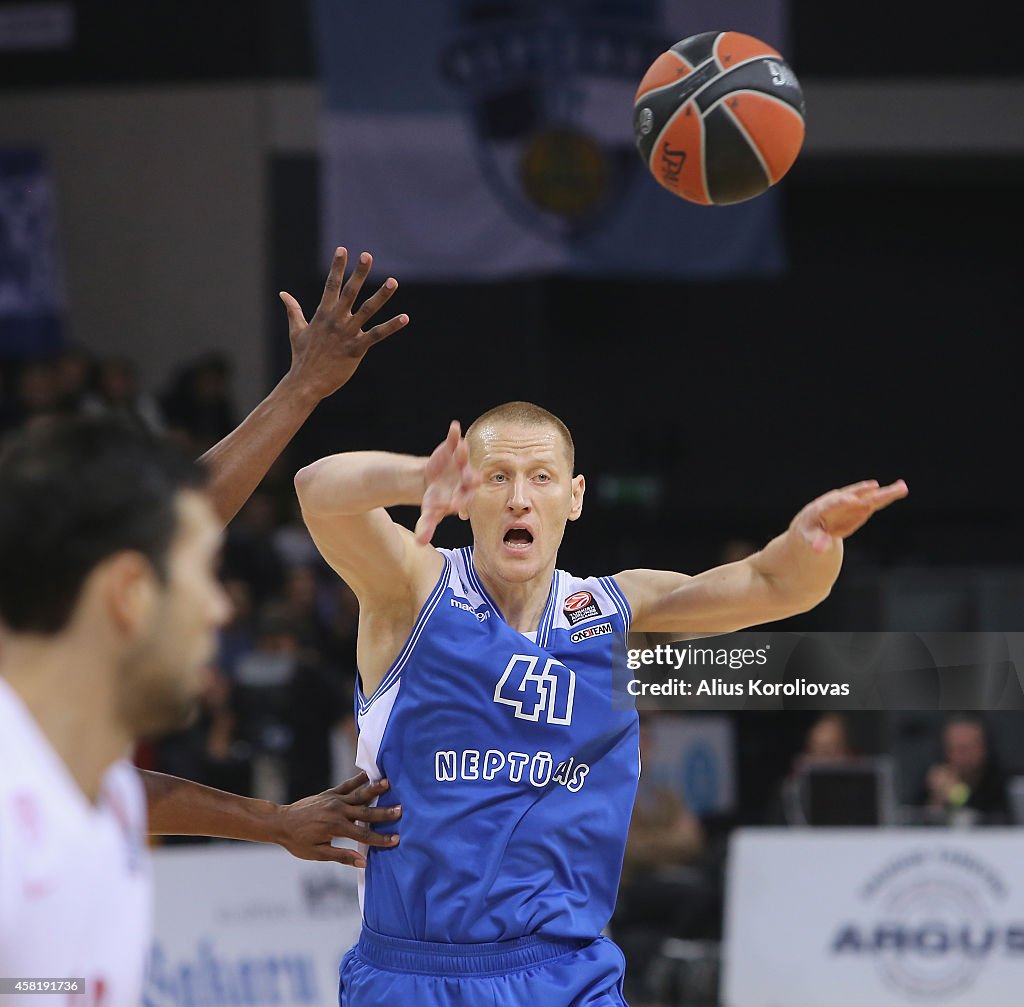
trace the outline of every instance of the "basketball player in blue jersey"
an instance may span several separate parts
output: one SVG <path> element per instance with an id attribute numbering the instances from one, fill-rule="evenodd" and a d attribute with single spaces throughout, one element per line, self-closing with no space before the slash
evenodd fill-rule
<path id="1" fill-rule="evenodd" d="M 341 1007 L 480 1007 L 605 1007 L 622 1004 L 623 957 L 601 933 L 612 913 L 639 770 L 637 714 L 612 708 L 612 635 L 628 630 L 701 634 L 731 631 L 804 612 L 826 597 L 841 567 L 842 541 L 878 510 L 908 493 L 904 483 L 861 482 L 823 495 L 800 511 L 787 530 L 751 557 L 691 577 L 667 571 L 628 570 L 611 577 L 580 578 L 556 569 L 556 558 L 566 524 L 581 516 L 586 482 L 574 472 L 574 443 L 561 420 L 528 403 L 510 403 L 485 413 L 462 437 L 458 423 L 428 459 L 365 451 L 328 457 L 300 471 L 295 481 L 307 524 L 325 558 L 360 598 L 357 762 L 372 781 L 387 777 L 391 787 L 378 804 L 403 806 L 401 839 L 369 849 L 363 887 L 363 933 L 341 966 Z M 471 522 L 474 546 L 452 551 L 429 545 L 436 523 L 452 512 Z M 388 506 L 421 505 L 415 534 L 391 521 Z"/>

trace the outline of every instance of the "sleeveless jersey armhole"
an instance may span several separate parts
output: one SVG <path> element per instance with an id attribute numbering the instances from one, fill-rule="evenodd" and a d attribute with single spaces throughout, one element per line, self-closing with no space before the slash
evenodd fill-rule
<path id="1" fill-rule="evenodd" d="M 440 550 L 444 560 L 444 566 L 432 591 L 422 606 L 409 635 L 397 657 L 372 695 L 367 699 L 362 689 L 361 677 L 357 666 L 356 689 L 356 708 L 357 716 L 363 714 L 373 705 L 377 698 L 387 692 L 399 678 L 432 614 L 443 595 L 448 585 L 452 562 L 447 550 Z"/>
<path id="2" fill-rule="evenodd" d="M 598 578 L 602 586 L 606 589 L 623 621 L 624 627 L 624 632 L 628 633 L 630 629 L 632 620 L 632 612 L 627 599 L 612 575 Z"/>

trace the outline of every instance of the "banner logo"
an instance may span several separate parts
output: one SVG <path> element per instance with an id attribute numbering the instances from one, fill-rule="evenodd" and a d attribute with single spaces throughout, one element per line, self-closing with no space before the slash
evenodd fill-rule
<path id="1" fill-rule="evenodd" d="M 468 0 L 461 4 L 462 27 L 441 56 L 443 75 L 462 97 L 473 129 L 481 172 L 500 200 L 519 221 L 555 241 L 582 236 L 599 226 L 620 201 L 640 164 L 635 152 L 631 128 L 614 129 L 614 123 L 629 123 L 633 92 L 655 56 L 675 41 L 659 24 L 658 5 L 617 0 L 515 0 L 494 6 Z"/>
<path id="2" fill-rule="evenodd" d="M 860 892 L 866 908 L 863 917 L 841 923 L 830 940 L 832 954 L 840 959 L 863 958 L 872 960 L 886 985 L 915 1004 L 925 999 L 930 1003 L 959 996 L 969 990 L 989 963 L 996 958 L 1012 958 L 1024 961 L 1024 920 L 1006 918 L 1000 909 L 1010 893 L 1005 879 L 981 857 L 952 847 L 933 851 L 916 851 L 889 863 L 868 880 Z"/>

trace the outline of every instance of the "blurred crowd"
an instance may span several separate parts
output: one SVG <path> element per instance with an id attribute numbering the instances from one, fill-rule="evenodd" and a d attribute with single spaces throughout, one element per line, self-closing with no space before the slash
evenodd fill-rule
<path id="1" fill-rule="evenodd" d="M 137 363 L 126 356 L 97 357 L 82 346 L 70 345 L 53 356 L 0 363 L 0 434 L 40 417 L 59 413 L 114 414 L 155 433 L 166 434 L 198 449 L 199 454 L 229 432 L 237 422 L 230 394 L 230 365 L 226 358 L 213 352 L 184 364 L 158 395 L 142 389 Z"/>
<path id="2" fill-rule="evenodd" d="M 141 746 L 135 760 L 142 766 L 239 793 L 285 803 L 327 788 L 354 774 L 353 703 L 357 606 L 353 593 L 324 565 L 301 519 L 292 484 L 292 467 L 282 458 L 227 529 L 223 550 L 221 576 L 235 606 L 231 622 L 222 630 L 217 660 L 207 668 L 199 718 L 186 730 Z M 73 346 L 50 358 L 18 361 L 0 369 L 0 439 L 9 430 L 53 414 L 115 414 L 154 433 L 176 439 L 196 458 L 229 433 L 240 420 L 232 400 L 229 361 L 213 353 L 186 362 L 156 394 L 143 389 L 135 362 L 125 357 L 97 358 L 82 347 Z"/>

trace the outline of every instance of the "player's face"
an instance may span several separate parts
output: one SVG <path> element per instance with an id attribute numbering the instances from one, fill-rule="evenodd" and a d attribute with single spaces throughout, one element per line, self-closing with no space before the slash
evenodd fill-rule
<path id="1" fill-rule="evenodd" d="M 476 563 L 496 578 L 519 584 L 538 576 L 549 576 L 568 520 L 575 520 L 581 513 L 584 488 L 583 476 L 573 477 L 567 447 L 554 427 L 497 423 L 475 432 L 470 446 L 472 463 L 479 469 L 483 481 L 469 505 L 467 515 L 473 530 Z"/>
<path id="2" fill-rule="evenodd" d="M 230 603 L 215 574 L 220 543 L 220 529 L 209 501 L 199 492 L 187 491 L 178 494 L 178 527 L 169 551 L 166 580 L 158 589 L 158 601 L 126 660 L 122 696 L 124 719 L 137 734 L 152 734 L 184 725 L 192 715 L 203 684 L 203 671 L 215 655 L 216 631 L 230 615 Z"/>

